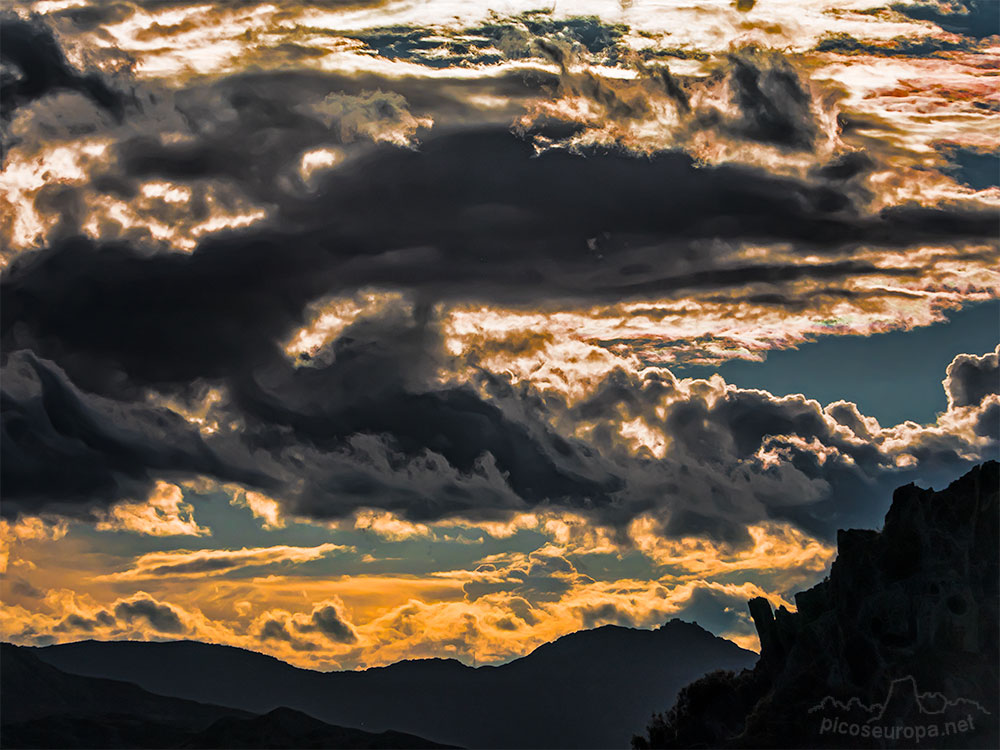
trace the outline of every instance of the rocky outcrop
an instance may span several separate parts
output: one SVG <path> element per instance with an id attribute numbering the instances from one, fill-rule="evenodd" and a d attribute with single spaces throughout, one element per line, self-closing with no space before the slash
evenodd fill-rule
<path id="1" fill-rule="evenodd" d="M 753 599 L 748 604 L 761 642 L 761 657 L 752 671 L 713 673 L 683 689 L 673 709 L 653 721 L 646 736 L 633 739 L 636 747 L 1000 747 L 998 691 L 998 634 L 1000 626 L 998 555 L 1000 465 L 990 460 L 938 492 L 907 485 L 896 490 L 882 531 L 843 530 L 838 533 L 838 556 L 825 581 L 795 596 L 796 612 L 772 608 L 764 598 Z"/>

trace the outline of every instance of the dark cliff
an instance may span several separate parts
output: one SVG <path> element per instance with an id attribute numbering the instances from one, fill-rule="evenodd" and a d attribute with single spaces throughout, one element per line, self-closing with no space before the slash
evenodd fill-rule
<path id="1" fill-rule="evenodd" d="M 907 485 L 896 490 L 882 531 L 849 530 L 838 533 L 838 556 L 825 581 L 795 596 L 796 613 L 780 607 L 774 614 L 765 598 L 748 602 L 761 642 L 761 658 L 752 670 L 713 673 L 683 688 L 673 709 L 653 720 L 646 736 L 634 738 L 635 747 L 1000 747 L 998 691 L 998 611 L 999 464 L 990 460 L 938 492 Z"/>

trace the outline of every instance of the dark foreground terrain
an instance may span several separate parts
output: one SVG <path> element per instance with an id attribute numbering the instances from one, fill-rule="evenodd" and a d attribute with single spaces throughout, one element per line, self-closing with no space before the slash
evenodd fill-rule
<path id="1" fill-rule="evenodd" d="M 27 650 L 45 662 L 68 673 L 126 681 L 156 694 L 271 716 L 275 708 L 288 707 L 330 724 L 373 732 L 402 731 L 445 744 L 478 748 L 623 748 L 654 711 L 673 702 L 680 687 L 713 670 L 751 667 L 758 656 L 711 634 L 696 625 L 674 620 L 653 631 L 611 626 L 571 634 L 539 648 L 530 655 L 498 667 L 470 668 L 454 660 L 427 659 L 360 671 L 323 673 L 296 668 L 268 656 L 231 647 L 197 643 L 84 642 Z M 224 726 L 250 726 L 231 711 Z M 300 741 L 284 745 L 276 735 L 273 747 L 305 747 Z"/>
<path id="2" fill-rule="evenodd" d="M 753 599 L 749 605 L 762 645 L 761 659 L 752 670 L 712 673 L 683 689 L 674 708 L 650 724 L 646 735 L 633 740 L 636 748 L 858 748 L 871 747 L 1000 748 L 998 684 L 1000 608 L 998 463 L 990 460 L 939 492 L 908 485 L 896 490 L 882 531 L 848 530 L 838 534 L 838 557 L 825 581 L 795 597 L 797 613 L 780 608 L 775 614 L 765 599 Z"/>
<path id="3" fill-rule="evenodd" d="M 2 668 L 0 674 L 0 742 L 4 748 L 435 748 L 448 747 L 415 736 L 391 731 L 375 733 L 329 725 L 293 709 L 279 708 L 260 716 L 240 710 L 157 695 L 127 682 L 69 674 L 44 663 L 29 649 L 2 643 Z"/>

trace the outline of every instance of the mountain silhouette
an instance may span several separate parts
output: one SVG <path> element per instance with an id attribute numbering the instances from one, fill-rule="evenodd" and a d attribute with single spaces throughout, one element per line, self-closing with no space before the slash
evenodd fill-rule
<path id="1" fill-rule="evenodd" d="M 712 670 L 749 668 L 758 656 L 691 624 L 675 619 L 652 631 L 608 625 L 567 635 L 505 665 L 472 668 L 450 659 L 407 660 L 385 667 L 325 673 L 297 668 L 268 656 L 231 647 L 186 641 L 156 643 L 87 641 L 33 649 L 40 659 L 70 673 L 129 681 L 155 693 L 266 714 L 283 705 L 332 724 L 375 732 L 390 730 L 412 733 L 441 743 L 473 748 L 626 748 L 632 733 L 647 720 L 655 709 L 671 703 L 682 686 Z"/>
<path id="2" fill-rule="evenodd" d="M 245 711 L 153 694 L 136 685 L 122 681 L 69 674 L 41 661 L 31 649 L 0 643 L 0 747 L 7 748 L 435 748 L 448 747 L 400 732 L 372 733 L 330 725 L 292 709 L 280 708 L 260 717 Z"/>
<path id="3" fill-rule="evenodd" d="M 230 716 L 222 718 L 187 741 L 182 747 L 195 749 L 234 748 L 357 748 L 361 750 L 380 748 L 437 748 L 448 747 L 402 732 L 388 731 L 376 734 L 348 728 L 332 726 L 301 712 L 283 706 L 264 715 L 245 718 Z"/>
<path id="4" fill-rule="evenodd" d="M 796 611 L 773 610 L 761 597 L 748 602 L 763 647 L 756 667 L 737 673 L 715 672 L 685 687 L 669 712 L 654 719 L 645 735 L 634 738 L 635 748 L 740 748 L 863 747 L 904 747 L 1000 747 L 1000 652 L 997 639 L 1000 623 L 1000 464 L 993 460 L 976 467 L 943 490 L 921 489 L 912 484 L 896 489 L 882 530 L 847 530 L 838 532 L 838 555 L 826 580 L 795 596 Z M 921 725 L 927 732 L 922 746 L 918 737 L 891 739 L 819 732 L 825 720 L 830 727 L 834 718 L 850 723 L 913 728 Z M 918 687 L 933 689 L 920 694 Z"/>

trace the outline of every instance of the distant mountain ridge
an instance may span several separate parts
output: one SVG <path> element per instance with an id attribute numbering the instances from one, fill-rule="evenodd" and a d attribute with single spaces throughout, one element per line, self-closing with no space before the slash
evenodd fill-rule
<path id="1" fill-rule="evenodd" d="M 446 747 L 416 736 L 394 732 L 373 733 L 333 726 L 288 708 L 279 708 L 261 717 L 235 709 L 153 694 L 129 682 L 69 674 L 41 661 L 31 649 L 0 643 L 0 748 L 437 748 Z"/>
<path id="2" fill-rule="evenodd" d="M 672 702 L 681 686 L 713 670 L 750 668 L 758 656 L 691 623 L 673 620 L 652 631 L 610 625 L 567 635 L 505 665 L 471 668 L 451 659 L 412 660 L 360 671 L 322 673 L 293 667 L 272 657 L 232 647 L 185 641 L 159 643 L 89 641 L 32 649 L 40 659 L 69 673 L 132 681 L 150 692 L 264 714 L 284 705 L 330 724 L 378 732 L 390 729 L 414 734 L 440 743 L 475 748 L 603 748 L 626 747 L 636 727 L 645 724 L 654 710 Z"/>

